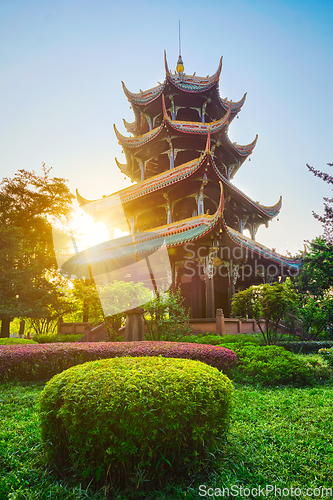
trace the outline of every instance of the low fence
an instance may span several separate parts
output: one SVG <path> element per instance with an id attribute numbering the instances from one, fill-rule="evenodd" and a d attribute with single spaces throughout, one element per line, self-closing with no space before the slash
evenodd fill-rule
<path id="1" fill-rule="evenodd" d="M 216 314 L 216 318 L 210 318 L 190 319 L 190 324 L 192 328 L 192 333 L 201 334 L 205 334 L 207 333 L 221 335 L 233 334 L 258 333 L 259 329 L 254 319 L 240 320 L 233 318 L 225 318 L 222 309 L 217 309 Z M 68 323 L 58 322 L 58 334 L 82 334 L 82 338 L 81 341 L 99 341 L 108 340 L 107 330 L 104 324 L 91 328 L 90 324 L 86 322 L 76 323 Z"/>

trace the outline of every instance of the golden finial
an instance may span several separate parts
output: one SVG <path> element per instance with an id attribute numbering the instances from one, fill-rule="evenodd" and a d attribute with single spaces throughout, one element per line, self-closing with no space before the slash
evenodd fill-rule
<path id="1" fill-rule="evenodd" d="M 180 25 L 180 19 L 179 21 L 179 58 L 178 58 L 176 70 L 178 74 L 182 75 L 184 72 L 184 66 L 181 54 L 181 42 Z"/>

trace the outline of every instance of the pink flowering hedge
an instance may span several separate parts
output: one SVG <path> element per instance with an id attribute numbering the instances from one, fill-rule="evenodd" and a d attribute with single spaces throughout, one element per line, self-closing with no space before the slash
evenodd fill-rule
<path id="1" fill-rule="evenodd" d="M 47 380 L 66 369 L 72 366 L 95 360 L 127 356 L 137 357 L 148 356 L 160 356 L 171 358 L 181 358 L 201 361 L 226 373 L 237 364 L 237 357 L 231 350 L 223 347 L 209 345 L 188 343 L 144 341 L 145 342 L 119 342 L 99 343 L 95 342 L 78 344 L 72 343 L 37 344 L 0 346 L 0 381 L 7 381 L 11 380 L 30 381 Z"/>

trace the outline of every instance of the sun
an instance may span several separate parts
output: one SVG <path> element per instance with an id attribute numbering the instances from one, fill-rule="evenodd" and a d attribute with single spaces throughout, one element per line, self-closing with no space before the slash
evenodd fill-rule
<path id="1" fill-rule="evenodd" d="M 79 210 L 74 212 L 70 226 L 70 229 L 73 233 L 77 246 L 77 250 L 80 251 L 94 246 L 110 239 L 110 234 L 105 224 L 98 222 L 94 222 L 93 218 L 81 210 Z"/>

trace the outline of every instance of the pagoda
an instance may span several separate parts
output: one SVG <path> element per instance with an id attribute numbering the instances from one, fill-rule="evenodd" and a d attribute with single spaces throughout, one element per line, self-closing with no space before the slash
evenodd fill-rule
<path id="1" fill-rule="evenodd" d="M 128 236 L 108 241 L 89 250 L 89 259 L 85 252 L 78 253 L 66 262 L 62 269 L 70 275 L 87 276 L 87 266 L 94 269 L 94 274 L 126 265 L 134 256 L 151 254 L 163 240 L 168 252 L 171 265 L 173 287 L 179 286 L 184 299 L 184 305 L 189 308 L 193 318 L 213 318 L 217 308 L 222 308 L 226 316 L 230 315 L 230 301 L 236 290 L 255 284 L 283 279 L 298 272 L 301 262 L 286 258 L 256 242 L 257 229 L 263 224 L 267 227 L 270 220 L 278 215 L 282 202 L 282 197 L 273 206 L 265 206 L 251 199 L 231 182 L 239 168 L 251 154 L 257 142 L 257 136 L 249 145 L 239 145 L 228 138 L 228 128 L 244 105 L 246 94 L 237 102 L 221 98 L 219 92 L 219 80 L 222 67 L 222 57 L 215 75 L 204 77 L 185 74 L 182 56 L 179 57 L 175 73 L 170 70 L 164 53 L 165 71 L 164 81 L 151 89 L 137 93 L 130 92 L 123 83 L 123 89 L 135 116 L 133 123 L 123 122 L 129 136 L 123 136 L 114 125 L 116 136 L 126 158 L 125 165 L 116 161 L 117 167 L 135 184 L 97 200 L 84 199 L 77 191 L 77 198 L 81 207 L 96 220 L 105 223 L 112 235 L 115 228 L 130 232 Z M 244 230 L 249 230 L 249 237 L 244 234 Z M 135 237 L 135 246 L 129 244 Z"/>

